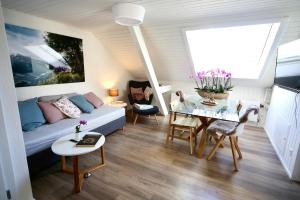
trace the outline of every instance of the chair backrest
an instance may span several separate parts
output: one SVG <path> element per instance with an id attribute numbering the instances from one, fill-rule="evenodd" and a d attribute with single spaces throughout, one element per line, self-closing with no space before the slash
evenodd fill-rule
<path id="1" fill-rule="evenodd" d="M 142 88 L 142 89 L 144 92 L 146 88 L 149 87 L 151 88 L 151 85 L 149 81 L 137 81 L 131 80 L 128 82 L 129 90 L 128 98 L 131 105 L 135 104 L 133 103 L 144 104 L 151 104 L 151 103 L 153 99 L 153 95 L 152 93 L 149 97 L 149 98 L 148 102 L 145 98 L 139 101 L 133 99 L 131 92 L 131 89 L 130 88 Z"/>
<path id="2" fill-rule="evenodd" d="M 257 106 L 249 106 L 243 114 L 239 117 L 239 121 L 241 121 L 238 123 L 246 123 L 248 121 L 248 117 L 251 112 L 254 111 L 255 116 L 257 113 L 258 115 L 259 109 Z"/>
<path id="3" fill-rule="evenodd" d="M 244 113 L 240 115 L 239 120 L 240 121 L 237 127 L 236 126 L 235 135 L 237 135 L 238 136 L 242 134 L 244 129 L 245 124 L 248 120 L 248 117 L 251 112 L 254 111 L 255 116 L 257 113 L 258 115 L 259 109 L 257 106 L 251 106 L 249 107 L 248 107 Z M 239 108 L 240 111 L 242 107 L 241 106 L 237 108 Z"/>

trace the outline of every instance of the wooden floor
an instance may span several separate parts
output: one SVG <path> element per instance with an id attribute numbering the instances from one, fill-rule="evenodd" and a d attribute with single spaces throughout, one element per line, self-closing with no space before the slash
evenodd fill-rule
<path id="1" fill-rule="evenodd" d="M 85 180 L 80 194 L 73 194 L 73 175 L 61 173 L 59 163 L 49 169 L 44 171 L 32 179 L 32 184 L 34 196 L 37 200 L 74 199 L 86 199 L 121 200 L 125 199 L 132 200 L 138 199 L 161 200 L 171 199 L 173 200 L 182 199 L 186 200 L 201 199 L 213 200 L 218 199 L 265 199 L 281 199 L 285 200 L 300 199 L 300 184 L 293 182 L 289 180 L 266 135 L 262 129 L 247 127 L 244 134 L 239 138 L 240 147 L 244 157 L 240 162 L 240 171 L 236 173 L 233 171 L 232 159 L 228 141 L 225 142 L 225 148 L 218 151 L 215 158 L 210 161 L 189 155 L 189 144 L 184 141 L 176 140 L 167 147 L 165 146 L 168 118 L 160 117 L 160 126 L 156 126 L 155 120 L 141 119 L 135 127 L 128 123 L 124 132 L 120 131 L 106 137 L 105 149 L 107 166 L 94 172 L 92 176 Z M 79 162 L 85 165 L 95 163 L 99 156 L 98 151 L 94 153 L 80 158 Z"/>

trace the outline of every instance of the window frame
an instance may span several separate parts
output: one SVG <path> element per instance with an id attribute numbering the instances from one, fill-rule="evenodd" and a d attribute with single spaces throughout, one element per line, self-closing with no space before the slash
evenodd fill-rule
<path id="1" fill-rule="evenodd" d="M 189 44 L 186 32 L 188 31 L 192 31 L 204 29 L 213 29 L 231 27 L 245 26 L 263 24 L 280 23 L 278 30 L 271 45 L 270 50 L 267 54 L 263 65 L 259 75 L 257 79 L 237 78 L 232 78 L 235 80 L 244 80 L 242 81 L 248 80 L 253 82 L 262 79 L 262 78 L 266 72 L 266 67 L 271 61 L 272 55 L 276 55 L 274 54 L 277 53 L 277 48 L 279 44 L 280 40 L 287 25 L 289 17 L 284 17 L 268 19 L 261 20 L 261 19 L 244 20 L 236 21 L 236 18 L 232 18 L 232 19 L 224 17 L 224 19 L 217 20 L 213 23 L 209 23 L 210 20 L 202 24 L 200 24 L 193 26 L 186 27 L 182 29 L 182 32 L 184 43 L 186 50 L 188 58 L 188 65 L 190 72 L 190 74 L 196 74 L 196 69 L 195 69 Z"/>

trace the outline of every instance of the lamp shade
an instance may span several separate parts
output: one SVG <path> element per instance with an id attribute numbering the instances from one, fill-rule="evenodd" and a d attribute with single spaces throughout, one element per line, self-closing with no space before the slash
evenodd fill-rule
<path id="1" fill-rule="evenodd" d="M 141 24 L 143 21 L 145 13 L 145 8 L 139 5 L 134 4 L 130 3 L 121 3 L 114 5 L 112 8 L 113 15 L 115 22 L 121 25 L 128 26 L 135 26 Z"/>
<path id="2" fill-rule="evenodd" d="M 112 88 L 108 90 L 108 92 L 109 96 L 110 96 L 114 97 L 119 95 L 119 92 L 117 88 Z"/>

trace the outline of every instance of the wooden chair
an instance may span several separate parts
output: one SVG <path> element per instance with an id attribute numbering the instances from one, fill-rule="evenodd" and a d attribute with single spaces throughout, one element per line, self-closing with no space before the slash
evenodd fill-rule
<path id="1" fill-rule="evenodd" d="M 254 114 L 258 114 L 259 108 L 255 106 L 250 106 L 240 117 L 240 118 L 239 122 L 234 122 L 221 120 L 217 120 L 211 123 L 207 129 L 207 133 L 211 135 L 215 135 L 217 133 L 221 135 L 221 136 L 209 154 L 207 158 L 207 160 L 211 160 L 212 158 L 215 154 L 217 150 L 223 142 L 226 137 L 228 136 L 230 141 L 234 165 L 234 170 L 238 172 L 238 165 L 236 157 L 236 151 L 241 160 L 242 156 L 238 143 L 238 136 L 239 136 L 243 133 L 245 124 L 248 120 L 248 117 L 251 112 L 254 111 Z M 238 111 L 240 110 L 241 106 L 240 104 L 238 107 Z"/>
<path id="2" fill-rule="evenodd" d="M 190 150 L 190 154 L 193 154 L 195 146 L 197 145 L 197 131 L 199 120 L 199 119 L 188 115 L 184 115 L 177 113 L 172 112 L 170 113 L 169 126 L 169 130 L 167 134 L 166 141 L 167 146 L 171 137 L 172 142 L 174 138 L 187 141 L 189 142 Z M 175 100 L 170 102 L 171 111 L 173 106 L 177 106 L 175 104 L 179 103 L 179 102 Z M 181 95 L 180 93 L 180 97 L 181 98 L 182 93 Z M 179 96 L 179 95 L 177 92 L 178 96 Z"/>

